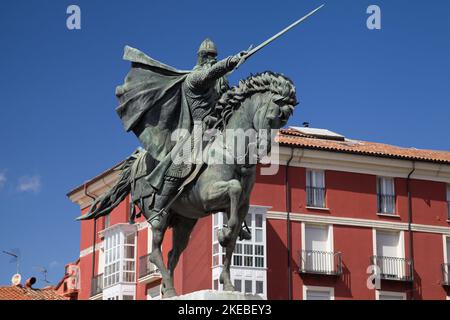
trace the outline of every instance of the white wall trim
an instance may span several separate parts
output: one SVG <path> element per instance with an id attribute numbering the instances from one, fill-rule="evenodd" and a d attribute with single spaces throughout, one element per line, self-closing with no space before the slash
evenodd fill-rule
<path id="1" fill-rule="evenodd" d="M 443 252 L 444 250 L 443 255 L 444 259 L 443 263 L 450 263 L 449 258 L 450 260 L 450 257 L 447 256 L 447 250 L 448 252 L 447 243 L 447 239 L 450 239 L 450 236 L 446 235 L 443 235 Z"/>
<path id="2" fill-rule="evenodd" d="M 391 295 L 394 296 L 400 297 L 404 300 L 406 300 L 407 297 L 405 292 L 398 292 L 388 291 L 376 290 L 376 300 L 380 300 L 380 295 L 385 294 Z"/>
<path id="3" fill-rule="evenodd" d="M 320 223 L 353 226 L 394 230 L 408 230 L 408 223 L 404 222 L 395 222 L 376 220 L 341 217 L 337 217 L 328 215 L 326 216 L 302 213 L 291 213 L 289 218 L 293 221 L 316 223 Z M 437 226 L 417 224 L 412 224 L 411 227 L 412 231 L 419 232 L 442 234 L 450 235 L 450 227 Z M 286 220 L 286 213 L 278 211 L 267 211 L 267 218 L 281 220 Z"/>
<path id="4" fill-rule="evenodd" d="M 310 290 L 326 292 L 330 293 L 330 296 L 331 300 L 335 300 L 334 288 L 332 287 L 313 286 L 311 286 L 303 284 L 303 300 L 306 300 L 307 296 L 307 291 Z"/>

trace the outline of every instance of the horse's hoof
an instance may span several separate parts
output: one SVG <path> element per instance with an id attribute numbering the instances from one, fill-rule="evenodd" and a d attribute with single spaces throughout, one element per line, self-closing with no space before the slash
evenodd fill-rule
<path id="1" fill-rule="evenodd" d="M 162 295 L 163 295 L 163 299 L 171 298 L 177 296 L 176 292 L 174 288 L 169 289 L 163 290 Z"/>
<path id="2" fill-rule="evenodd" d="M 228 232 L 228 228 L 224 227 L 218 231 L 218 240 L 219 244 L 223 247 L 227 247 L 228 242 L 229 244 L 230 238 L 226 233 L 227 230 Z"/>
<path id="3" fill-rule="evenodd" d="M 233 285 L 229 284 L 228 285 L 224 285 L 223 290 L 226 291 L 236 291 Z"/>

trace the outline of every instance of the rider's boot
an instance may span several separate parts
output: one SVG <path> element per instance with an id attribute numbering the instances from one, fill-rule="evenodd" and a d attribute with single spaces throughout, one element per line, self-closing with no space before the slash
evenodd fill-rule
<path id="1" fill-rule="evenodd" d="M 160 227 L 162 216 L 166 214 L 166 212 L 162 210 L 167 206 L 169 202 L 176 194 L 180 185 L 179 179 L 165 179 L 162 187 L 159 191 L 155 196 L 154 205 L 150 213 L 148 220 L 152 227 L 157 229 Z"/>

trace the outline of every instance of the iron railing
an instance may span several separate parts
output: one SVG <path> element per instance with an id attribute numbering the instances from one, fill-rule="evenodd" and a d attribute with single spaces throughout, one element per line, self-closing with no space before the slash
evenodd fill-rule
<path id="1" fill-rule="evenodd" d="M 307 199 L 307 206 L 321 208 L 325 208 L 325 188 L 321 187 L 312 187 L 308 186 L 306 187 Z"/>
<path id="2" fill-rule="evenodd" d="M 378 202 L 378 213 L 389 214 L 395 214 L 395 195 L 378 194 L 377 196 Z"/>
<path id="3" fill-rule="evenodd" d="M 95 276 L 94 276 L 91 281 L 91 297 L 99 294 L 102 293 L 103 289 L 103 274 L 99 274 Z"/>
<path id="4" fill-rule="evenodd" d="M 150 262 L 149 258 L 150 254 L 146 254 L 146 255 L 140 257 L 139 260 L 139 278 L 142 278 L 149 275 L 154 274 L 159 272 L 159 270 Z"/>
<path id="5" fill-rule="evenodd" d="M 382 279 L 386 280 L 409 281 L 413 281 L 412 262 L 408 259 L 395 257 L 381 256 L 371 256 L 372 264 L 378 267 L 376 274 Z"/>
<path id="6" fill-rule="evenodd" d="M 450 263 L 443 263 L 442 266 L 442 284 L 446 286 L 450 286 L 450 277 L 449 273 L 450 269 Z"/>
<path id="7" fill-rule="evenodd" d="M 328 252 L 322 251 L 302 250 L 300 256 L 299 273 L 308 273 L 330 275 L 342 275 L 342 256 L 340 252 Z"/>

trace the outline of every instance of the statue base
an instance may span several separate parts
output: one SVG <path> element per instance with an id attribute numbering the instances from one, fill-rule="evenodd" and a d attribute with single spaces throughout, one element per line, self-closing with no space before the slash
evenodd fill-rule
<path id="1" fill-rule="evenodd" d="M 170 298 L 164 299 L 165 300 L 266 300 L 259 295 L 250 294 L 233 291 L 225 291 L 205 290 L 196 291 L 191 293 Z"/>

